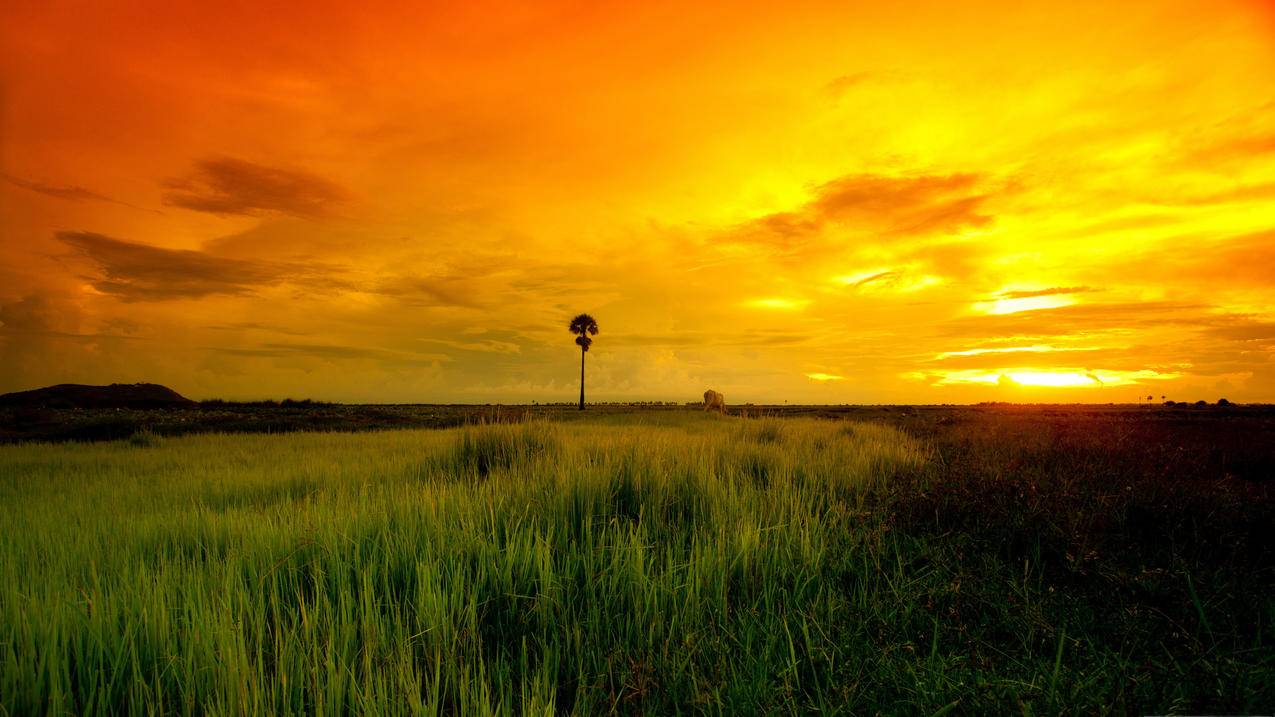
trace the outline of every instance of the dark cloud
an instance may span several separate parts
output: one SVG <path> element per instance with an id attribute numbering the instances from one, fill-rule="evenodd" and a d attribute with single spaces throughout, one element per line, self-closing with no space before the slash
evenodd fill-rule
<path id="1" fill-rule="evenodd" d="M 134 205 L 106 196 L 79 186 L 69 185 L 54 185 L 4 174 L 0 174 L 0 178 L 14 185 L 27 190 L 55 198 L 74 202 L 95 201 L 110 203 L 135 209 L 144 209 Z M 146 209 L 145 211 L 157 211 Z"/>
<path id="2" fill-rule="evenodd" d="M 831 228 L 842 227 L 867 231 L 888 237 L 919 236 L 948 233 L 989 225 L 994 218 L 983 209 L 991 194 L 981 188 L 984 179 L 980 174 L 962 174 L 903 176 L 869 175 L 848 175 L 817 187 L 815 198 L 796 210 L 766 215 L 734 229 L 730 235 L 737 240 L 788 246 L 799 243 Z"/>
<path id="3" fill-rule="evenodd" d="M 60 323 L 60 313 L 57 306 L 45 296 L 33 294 L 13 302 L 0 305 L 0 329 L 6 332 L 46 332 L 54 330 Z"/>
<path id="4" fill-rule="evenodd" d="M 189 176 L 164 182 L 171 191 L 164 194 L 165 204 L 213 214 L 250 215 L 277 213 L 309 218 L 328 216 L 336 206 L 349 198 L 347 191 L 324 178 L 302 171 L 276 168 L 227 157 L 219 157 L 201 160 Z"/>
<path id="5" fill-rule="evenodd" d="M 360 291 L 388 298 L 405 306 L 481 308 L 494 306 L 509 296 L 508 282 L 512 273 L 500 260 L 472 259 L 416 273 L 382 276 L 355 282 L 342 266 L 299 259 L 284 261 L 223 256 L 209 251 L 167 249 L 88 232 L 59 232 L 55 237 L 93 265 L 86 278 L 97 289 L 126 301 L 152 301 L 222 295 L 248 295 L 263 287 L 287 285 L 306 291 Z M 307 334 L 253 322 L 211 325 L 209 329 L 227 331 L 260 330 L 292 335 Z"/>
<path id="6" fill-rule="evenodd" d="M 1014 299 L 1058 295 L 1062 295 L 1091 292 L 1096 290 L 1087 286 L 1077 286 L 1075 287 L 1054 287 L 1038 290 L 1006 291 L 999 293 L 998 297 L 1006 299 Z"/>
<path id="7" fill-rule="evenodd" d="M 0 175 L 11 184 L 33 192 L 60 199 L 72 201 L 83 201 L 92 200 L 109 202 L 114 201 L 105 196 L 78 186 L 62 186 L 52 185 L 30 180 L 26 180 L 8 175 Z"/>
<path id="8" fill-rule="evenodd" d="M 98 331 L 82 332 L 83 316 L 78 306 L 64 297 L 45 293 L 33 293 L 14 301 L 0 304 L 0 337 L 7 336 L 21 337 L 22 342 L 33 342 L 37 339 L 68 339 L 82 341 L 94 341 L 110 339 L 135 340 L 141 337 L 133 336 L 140 328 L 136 323 L 124 318 L 109 318 L 102 321 L 98 327 Z"/>
<path id="9" fill-rule="evenodd" d="M 215 256 L 201 251 L 166 249 L 122 240 L 95 233 L 67 231 L 56 234 L 58 240 L 76 250 L 96 266 L 100 275 L 89 277 L 96 289 L 128 301 L 144 301 L 199 297 L 218 294 L 247 294 L 259 287 L 278 284 L 286 281 L 313 283 L 324 279 L 317 267 L 299 264 L 233 259 Z"/>

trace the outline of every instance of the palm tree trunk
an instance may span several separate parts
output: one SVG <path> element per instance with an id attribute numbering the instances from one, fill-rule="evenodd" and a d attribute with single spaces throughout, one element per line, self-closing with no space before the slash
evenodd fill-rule
<path id="1" fill-rule="evenodd" d="M 585 366 L 585 351 L 582 347 L 581 358 L 581 383 L 580 387 L 579 410 L 583 411 L 585 407 L 584 388 Z"/>

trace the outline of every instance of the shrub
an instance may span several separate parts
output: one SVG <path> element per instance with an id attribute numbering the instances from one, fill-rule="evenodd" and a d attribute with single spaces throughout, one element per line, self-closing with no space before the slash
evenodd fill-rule
<path id="1" fill-rule="evenodd" d="M 149 428 L 145 427 L 134 432 L 128 439 L 129 445 L 139 448 L 147 448 L 159 446 L 162 439 Z"/>
<path id="2" fill-rule="evenodd" d="M 557 436 L 552 426 L 537 421 L 518 424 L 483 424 L 464 428 L 458 437 L 450 460 L 458 473 L 485 477 L 497 470 L 508 470 L 516 465 L 526 464 L 539 457 L 556 452 L 558 445 Z"/>

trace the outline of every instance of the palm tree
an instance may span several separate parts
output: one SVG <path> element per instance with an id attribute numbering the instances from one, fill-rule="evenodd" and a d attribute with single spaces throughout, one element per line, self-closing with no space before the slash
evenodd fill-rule
<path id="1" fill-rule="evenodd" d="M 593 341 L 590 335 L 596 335 L 599 330 L 596 320 L 588 314 L 580 314 L 570 321 L 569 330 L 577 336 L 575 343 L 581 347 L 581 383 L 579 405 L 579 410 L 584 410 L 584 365 L 585 355 Z"/>

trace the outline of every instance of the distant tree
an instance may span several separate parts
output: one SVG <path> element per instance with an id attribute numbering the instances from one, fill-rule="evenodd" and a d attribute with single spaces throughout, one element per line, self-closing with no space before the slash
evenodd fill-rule
<path id="1" fill-rule="evenodd" d="M 597 334 L 599 330 L 596 320 L 588 314 L 581 314 L 573 318 L 569 326 L 569 330 L 576 335 L 575 343 L 581 348 L 581 381 L 579 403 L 579 410 L 584 410 L 585 404 L 584 392 L 585 356 L 593 341 L 592 336 Z"/>
<path id="2" fill-rule="evenodd" d="M 1147 398 L 1148 403 L 1152 402 L 1154 398 L 1153 395 L 1148 395 Z"/>
<path id="3" fill-rule="evenodd" d="M 1232 404 L 1228 399 L 1224 398 L 1220 398 L 1217 402 L 1217 406 L 1228 406 Z"/>

